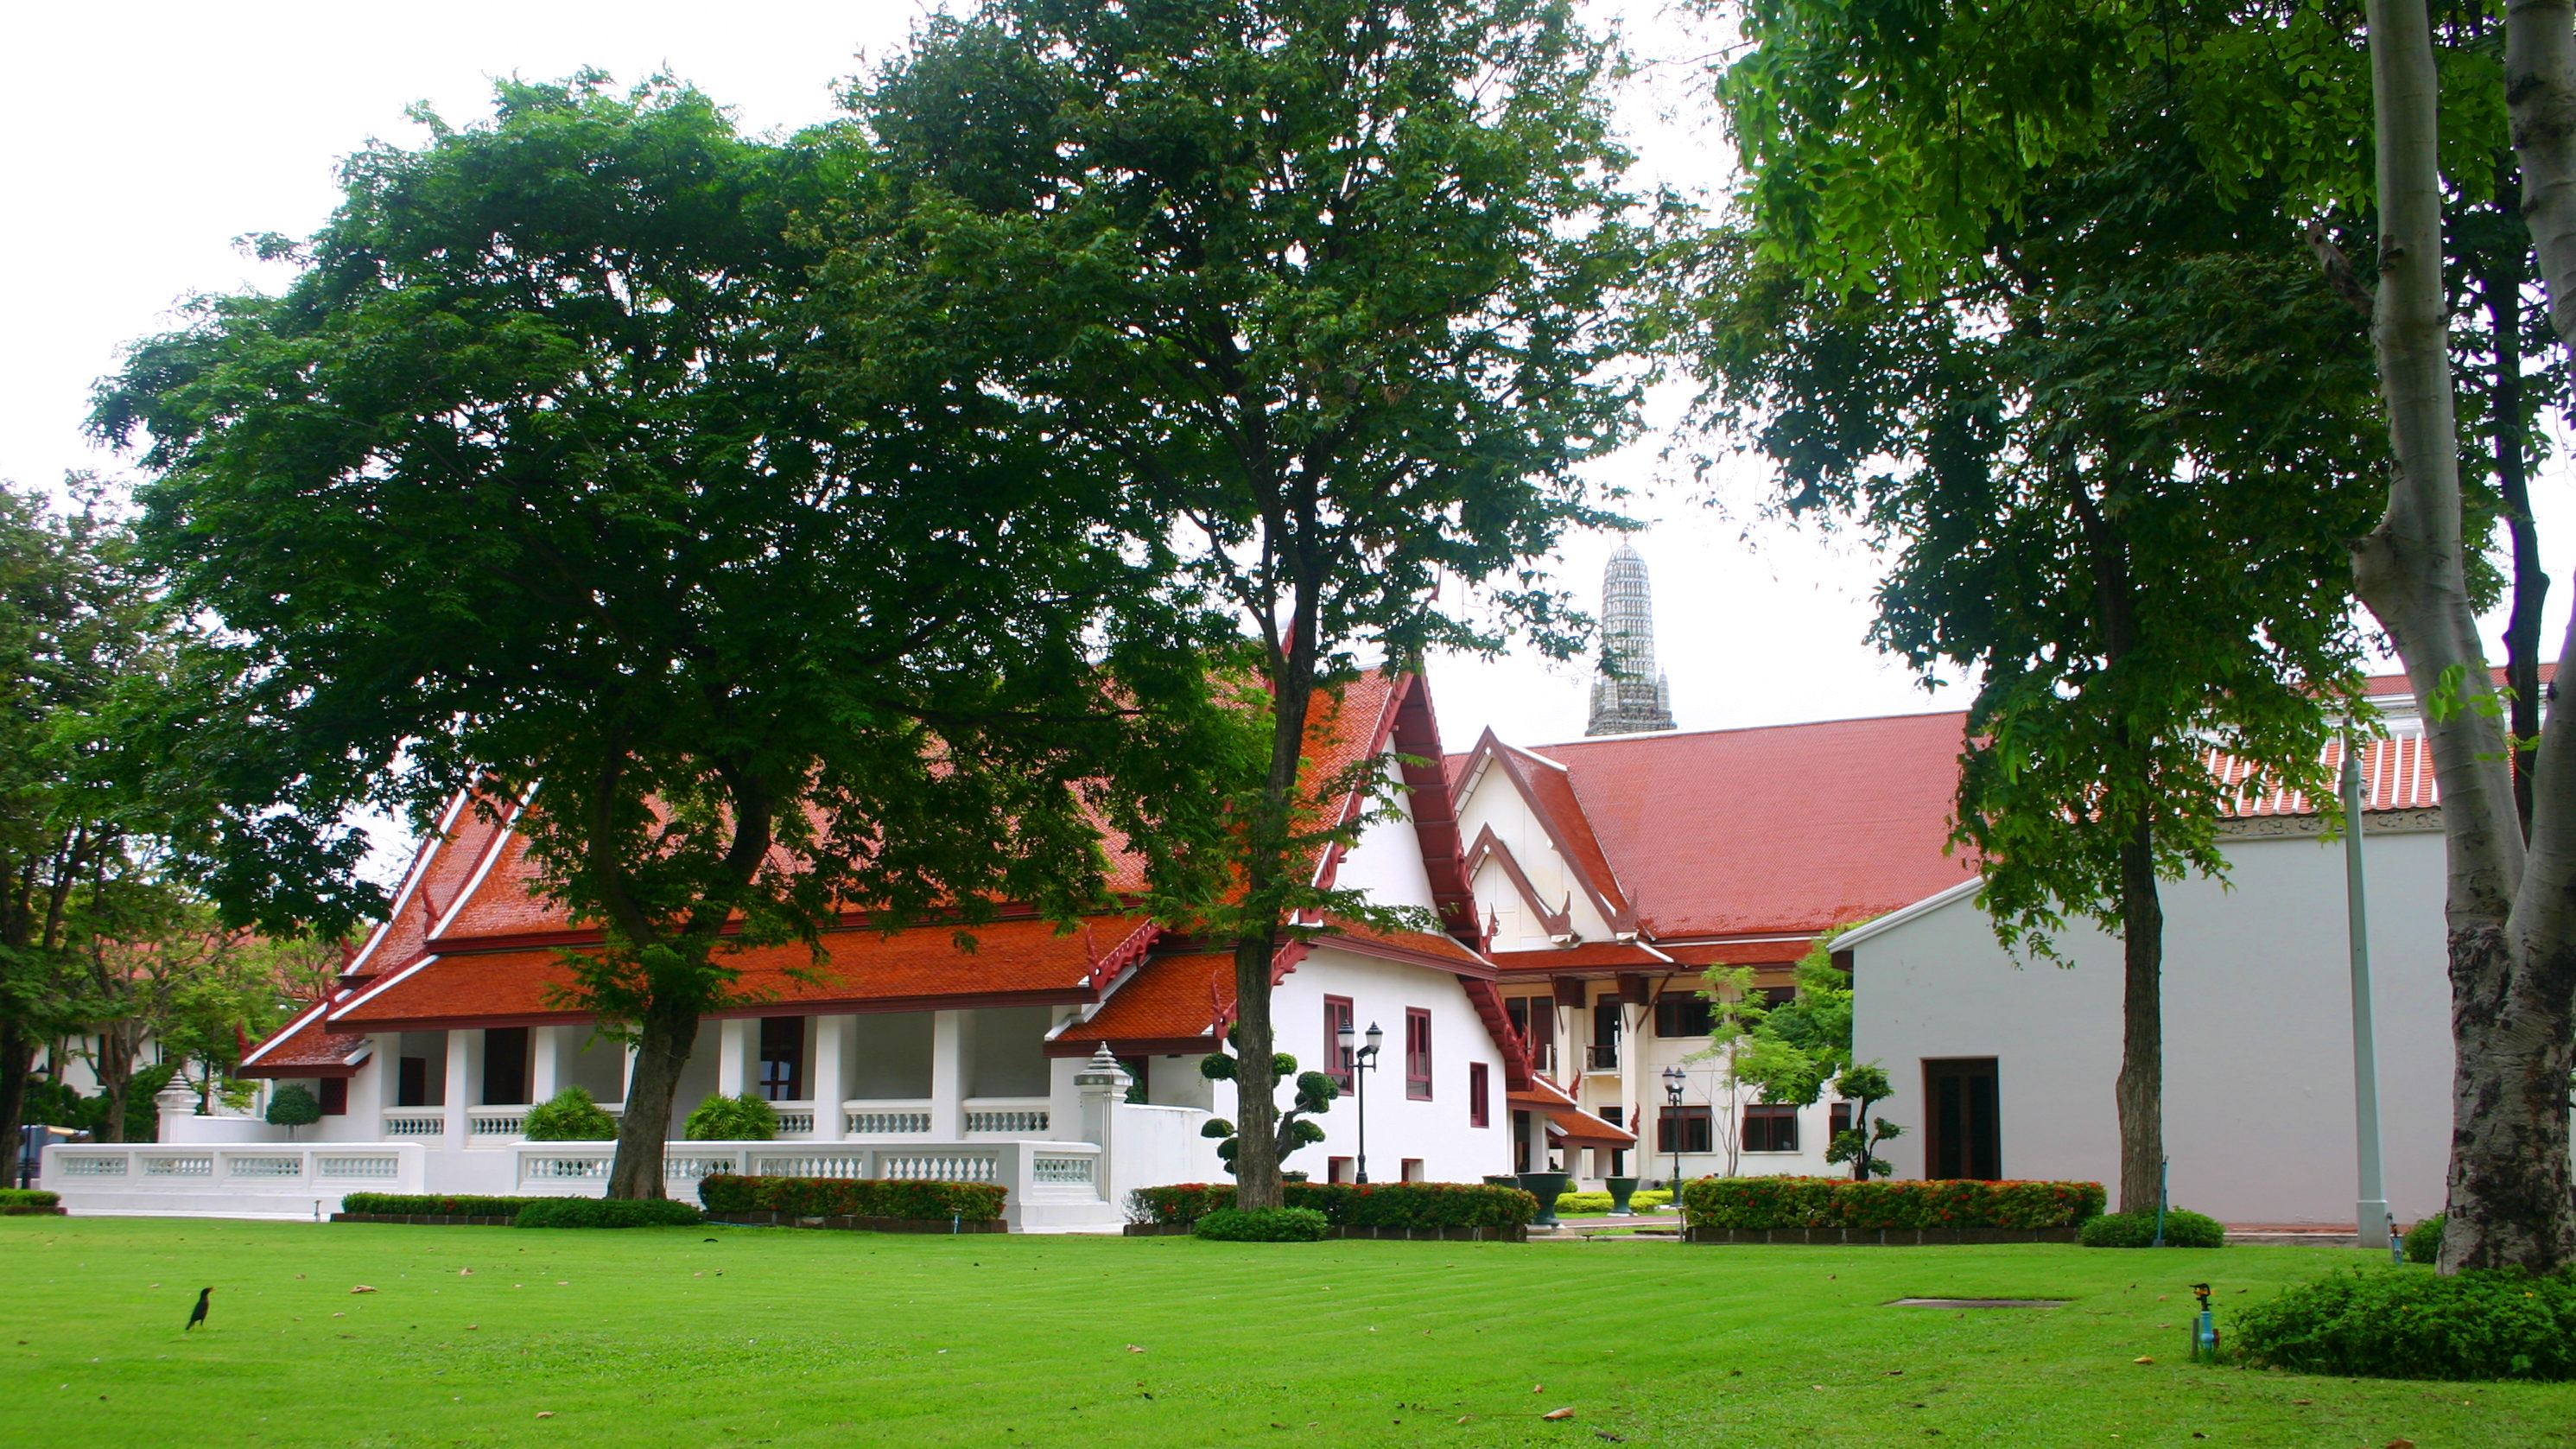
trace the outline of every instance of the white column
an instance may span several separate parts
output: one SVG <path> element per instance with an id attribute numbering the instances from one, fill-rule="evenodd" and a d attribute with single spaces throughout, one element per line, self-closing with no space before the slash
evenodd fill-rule
<path id="1" fill-rule="evenodd" d="M 560 1063 L 563 1050 L 562 1034 L 570 1028 L 552 1026 L 538 1026 L 531 1031 L 531 1065 L 528 1091 L 531 1103 L 548 1102 L 559 1090 Z"/>
<path id="2" fill-rule="evenodd" d="M 931 1089 L 931 1133 L 933 1140 L 953 1142 L 962 1139 L 964 1127 L 965 1055 L 966 1022 L 964 1012 L 951 1010 L 934 1012 L 932 1039 Z"/>
<path id="3" fill-rule="evenodd" d="M 1100 1157 L 1095 1170 L 1095 1185 L 1105 1199 L 1123 1202 L 1123 1195 L 1112 1196 L 1116 1183 L 1114 1138 L 1117 1109 L 1124 1101 L 1132 1080 L 1104 1042 L 1074 1079 L 1081 1098 L 1081 1129 L 1086 1139 L 1100 1147 Z"/>
<path id="4" fill-rule="evenodd" d="M 471 1131 L 468 1107 L 473 1104 L 478 1091 L 483 1057 L 484 1038 L 481 1030 L 449 1030 L 446 1035 L 444 1103 L 446 1118 L 446 1146 L 451 1150 L 462 1150 L 470 1145 Z"/>
<path id="5" fill-rule="evenodd" d="M 726 1018 L 719 1023 L 719 1054 L 716 1091 L 721 1095 L 738 1096 L 746 1091 L 749 1031 L 756 1026 L 756 1021 L 740 1018 Z"/>
<path id="6" fill-rule="evenodd" d="M 1631 1150 L 1624 1175 L 1638 1175 L 1638 1155 L 1645 1145 L 1639 1120 L 1642 1116 L 1642 1085 L 1647 1071 L 1646 1050 L 1653 1013 L 1653 1006 L 1649 1003 L 1621 1007 L 1626 1031 L 1622 1044 L 1620 1082 L 1623 1119 L 1621 1125 L 1639 1137 L 1638 1147 Z"/>
<path id="7" fill-rule="evenodd" d="M 825 1015 L 814 1018 L 812 1056 L 809 1066 L 809 1094 L 814 1103 L 814 1141 L 840 1141 L 845 1136 L 842 1104 L 846 1094 L 847 1075 L 845 1061 L 853 1020 L 846 1015 Z"/>
<path id="8" fill-rule="evenodd" d="M 618 1102 L 622 1105 L 631 1091 L 639 1049 L 636 1044 L 629 1042 L 622 1046 L 622 1064 L 617 1095 Z"/>
<path id="9" fill-rule="evenodd" d="M 379 1033 L 370 1035 L 370 1055 L 351 1085 L 351 1129 L 361 1141 L 385 1141 L 385 1110 L 397 1105 L 399 1095 L 401 1034 Z"/>

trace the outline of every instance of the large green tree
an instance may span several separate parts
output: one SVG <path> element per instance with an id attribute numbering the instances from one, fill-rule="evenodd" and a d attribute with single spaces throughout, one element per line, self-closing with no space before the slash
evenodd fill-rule
<path id="1" fill-rule="evenodd" d="M 2576 1002 L 2576 920 L 2563 905 L 2576 854 L 2557 842 L 2576 826 L 2576 760 L 2552 764 L 2569 745 L 2544 723 L 2532 761 L 2527 852 L 2504 726 L 2509 707 L 2491 688 L 2476 630 L 2482 512 L 2463 483 L 2445 241 L 2467 254 L 2483 244 L 2443 227 L 2445 198 L 2475 204 L 2491 195 L 2510 96 L 2521 175 L 2513 203 L 2541 241 L 2538 266 L 2563 340 L 2575 287 L 2552 274 L 2550 238 L 2576 238 L 2576 192 L 2566 186 L 2576 65 L 2564 4 L 2514 5 L 2502 63 L 2493 44 L 2494 3 L 2212 4 L 2013 8 L 1960 3 L 1858 16 L 1844 0 L 1759 0 L 1747 17 L 1762 57 L 1727 80 L 1754 123 L 1746 142 L 1778 255 L 1842 282 L 1891 255 L 1916 296 L 1983 251 L 1989 228 L 2016 221 L 2036 183 L 2059 161 L 2120 150 L 2114 103 L 2145 74 L 2175 83 L 2191 138 L 2221 187 L 2273 177 L 2314 217 L 2323 269 L 2347 298 L 2367 307 L 2391 446 L 2385 513 L 2352 550 L 2356 591 L 2397 644 L 2426 717 L 2445 804 L 2456 1070 L 2446 1267 L 2520 1265 L 2543 1270 L 2576 1256 L 2567 1137 L 2571 1002 Z M 2375 266 L 2353 266 L 2334 232 L 2375 234 Z"/>
<path id="2" fill-rule="evenodd" d="M 1355 784 L 1383 789 L 1383 768 L 1309 769 L 1310 709 L 1375 652 L 1399 668 L 1428 646 L 1489 651 L 1516 624 L 1565 649 L 1559 601 L 1524 570 L 1572 524 L 1599 522 L 1577 470 L 1634 428 L 1621 298 L 1640 261 L 1638 221 L 1606 123 L 1609 56 L 1557 0 L 1071 0 L 992 0 L 967 18 L 934 18 L 858 98 L 890 178 L 882 211 L 851 232 L 843 258 L 864 289 L 901 285 L 952 335 L 985 339 L 994 351 L 972 390 L 1011 398 L 1056 450 L 1056 474 L 1140 491 L 1167 513 L 1181 581 L 1237 614 L 1267 738 L 1249 779 L 1230 796 L 1238 879 L 1207 928 L 1235 944 L 1240 1192 L 1251 1207 L 1278 1203 L 1271 983 L 1280 944 L 1366 902 L 1317 887 L 1314 852 L 1347 828 L 1336 799 Z M 1484 613 L 1435 597 L 1443 578 L 1486 584 Z"/>
<path id="3" fill-rule="evenodd" d="M 1773 230 L 1793 223 L 1756 185 L 1748 230 L 1723 237 L 1700 357 L 1717 416 L 1747 427 L 1779 467 L 1784 508 L 1856 515 L 1890 557 L 1872 638 L 1919 668 L 1952 668 L 1975 677 L 1954 837 L 1980 861 L 1984 902 L 2003 940 L 2044 953 L 2071 914 L 2095 919 L 2124 943 L 2123 1059 L 2116 1083 L 2123 1211 L 2154 1210 L 2163 1152 L 2160 880 L 2224 869 L 2216 830 L 2235 783 L 2209 768 L 2213 747 L 2282 784 L 2323 794 L 2330 707 L 2356 693 L 2361 643 L 2339 589 L 2346 540 L 2367 528 L 2381 457 L 2365 339 L 2307 253 L 2301 219 L 2278 178 L 2214 172 L 2171 77 L 2149 71 L 2106 100 L 2103 144 L 2034 169 L 1970 251 L 1934 268 L 1882 248 L 1873 273 L 1805 266 Z M 1778 139 L 1752 130 L 1770 97 L 1746 82 L 1729 92 L 1748 151 Z"/>
<path id="4" fill-rule="evenodd" d="M 1039 439 L 982 428 L 975 401 L 909 387 L 917 372 L 815 369 L 812 221 L 854 182 L 858 152 L 828 136 L 743 139 L 711 100 L 661 80 L 622 94 L 588 73 L 564 84 L 502 83 L 489 121 L 430 130 L 416 149 L 378 143 L 346 162 L 343 205 L 309 243 L 268 245 L 296 268 L 283 292 L 205 299 L 183 331 L 140 343 L 94 413 L 102 436 L 142 446 L 144 537 L 181 606 L 217 616 L 225 631 L 199 710 L 172 748 L 171 783 L 207 782 L 223 822 L 193 858 L 227 909 L 276 929 L 336 929 L 378 902 L 349 870 L 364 848 L 350 812 L 391 807 L 421 821 L 458 792 L 518 819 L 546 894 L 603 935 L 573 954 L 565 1005 L 595 1012 L 637 1047 L 609 1193 L 658 1198 L 675 1091 L 703 1014 L 740 1000 L 730 953 L 749 944 L 805 939 L 836 923 L 976 922 L 1002 901 L 1028 902 L 1061 920 L 1103 898 L 1102 825 L 1120 831 L 1162 880 L 1195 839 L 1198 674 L 1160 610 L 1116 480 L 1071 480 L 1043 466 Z"/>

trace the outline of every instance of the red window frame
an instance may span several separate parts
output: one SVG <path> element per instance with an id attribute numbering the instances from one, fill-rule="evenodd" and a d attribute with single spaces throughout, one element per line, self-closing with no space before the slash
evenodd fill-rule
<path id="1" fill-rule="evenodd" d="M 1491 1120 L 1489 1102 L 1489 1066 L 1482 1062 L 1469 1063 L 1467 1089 L 1470 1127 L 1483 1128 L 1490 1126 Z"/>
<path id="2" fill-rule="evenodd" d="M 1431 1013 L 1426 1009 L 1407 1007 L 1405 1017 L 1405 1048 L 1406 1094 L 1409 1100 L 1431 1100 L 1433 1096 Z"/>
<path id="3" fill-rule="evenodd" d="M 1355 1024 L 1355 1007 L 1352 998 L 1328 995 L 1324 999 L 1324 1036 L 1322 1056 L 1327 1072 L 1341 1089 L 1347 1092 L 1352 1088 L 1352 1052 L 1341 1045 L 1339 1033 L 1343 1027 Z"/>

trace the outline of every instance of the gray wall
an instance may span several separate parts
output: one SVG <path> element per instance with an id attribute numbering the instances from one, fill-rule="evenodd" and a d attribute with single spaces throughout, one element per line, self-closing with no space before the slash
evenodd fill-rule
<path id="1" fill-rule="evenodd" d="M 931 1076 L 933 1012 L 856 1015 L 848 1063 L 848 1097 L 853 1100 L 916 1100 L 931 1097 Z"/>
<path id="2" fill-rule="evenodd" d="M 2165 1136 L 2174 1203 L 2236 1223 L 2351 1223 L 2357 1194 L 2343 846 L 2310 837 L 2230 839 L 2233 889 L 2201 878 L 2165 885 Z M 1885 1151 L 1900 1178 L 1923 1175 L 1924 1058 L 1996 1057 L 2003 1173 L 2007 1178 L 2101 1180 L 2116 1198 L 2117 1118 L 2111 1091 L 2120 1064 L 2121 966 L 2119 941 L 2091 928 L 2070 931 L 2059 945 L 2073 967 L 2014 961 L 1996 945 L 1988 921 L 1966 896 L 1854 944 L 1855 1057 L 1885 1066 L 1899 1092 L 1883 1113 L 1909 1130 Z M 2442 836 L 2423 831 L 2366 836 L 2384 1162 L 2390 1207 L 2402 1225 L 2442 1207 L 2448 1150 L 2452 1059 L 2444 946 Z"/>

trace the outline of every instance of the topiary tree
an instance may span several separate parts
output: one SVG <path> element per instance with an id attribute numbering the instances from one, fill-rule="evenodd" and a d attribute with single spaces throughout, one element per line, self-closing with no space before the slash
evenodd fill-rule
<path id="1" fill-rule="evenodd" d="M 1902 1127 L 1870 1116 L 1871 1106 L 1893 1096 L 1894 1089 L 1885 1071 L 1876 1063 L 1851 1066 L 1836 1077 L 1831 1086 L 1840 1097 L 1854 1104 L 1853 1127 L 1834 1134 L 1825 1157 L 1829 1163 L 1851 1162 L 1854 1181 L 1867 1181 L 1872 1176 L 1892 1176 L 1892 1163 L 1874 1155 L 1876 1147 L 1901 1135 Z"/>
<path id="2" fill-rule="evenodd" d="M 685 1134 L 687 1140 L 762 1141 L 774 1139 L 778 1128 L 777 1114 L 766 1100 L 754 1094 L 745 1093 L 739 1096 L 710 1095 L 686 1119 Z"/>
<path id="3" fill-rule="evenodd" d="M 271 1099 L 264 1118 L 269 1124 L 288 1127 L 291 1139 L 296 1128 L 318 1122 L 322 1114 L 320 1103 L 312 1091 L 301 1083 L 288 1083 L 277 1090 Z"/>
<path id="4" fill-rule="evenodd" d="M 1294 1108 L 1279 1115 L 1275 1138 L 1277 1149 L 1275 1161 L 1282 1162 L 1297 1149 L 1323 1141 L 1326 1133 L 1309 1118 L 1326 1113 L 1339 1093 L 1338 1084 L 1327 1074 L 1316 1070 L 1299 1074 L 1295 1057 L 1279 1052 L 1273 1055 L 1273 1081 L 1295 1080 Z M 1213 1118 L 1202 1126 L 1202 1136 L 1221 1139 L 1217 1150 L 1229 1175 L 1235 1174 L 1240 1143 L 1235 1125 L 1225 1118 Z M 1239 1081 L 1238 1061 L 1234 1056 L 1221 1050 L 1202 1059 L 1201 1074 L 1214 1081 Z M 1228 1031 L 1228 1043 L 1240 1046 L 1237 1032 Z"/>
<path id="5" fill-rule="evenodd" d="M 572 1085 L 563 1089 L 547 1102 L 531 1107 L 524 1120 L 524 1136 L 530 1141 L 612 1141 L 618 1136 L 617 1120 L 599 1106 L 587 1089 Z"/>

